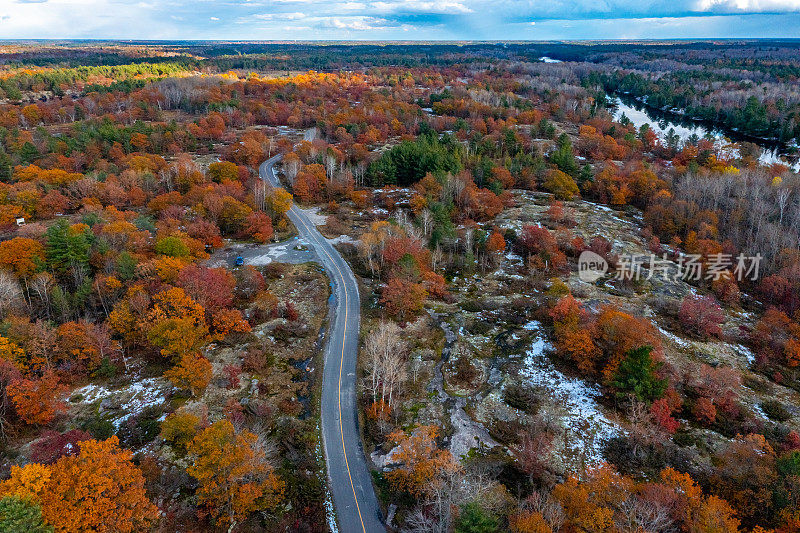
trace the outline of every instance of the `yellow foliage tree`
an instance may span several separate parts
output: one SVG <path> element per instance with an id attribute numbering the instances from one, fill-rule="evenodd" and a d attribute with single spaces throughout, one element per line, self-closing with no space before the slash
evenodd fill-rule
<path id="1" fill-rule="evenodd" d="M 185 451 L 188 445 L 196 435 L 199 429 L 201 421 L 199 417 L 188 411 L 182 409 L 171 414 L 163 421 L 161 428 L 161 437 L 167 442 L 179 450 Z"/>
<path id="2" fill-rule="evenodd" d="M 183 355 L 178 363 L 172 368 L 165 372 L 164 376 L 172 382 L 177 387 L 184 390 L 189 390 L 194 397 L 204 390 L 210 381 L 212 374 L 212 364 L 204 357 L 195 353 L 189 353 Z"/>
<path id="3" fill-rule="evenodd" d="M 274 188 L 267 197 L 267 205 L 271 212 L 276 216 L 283 216 L 291 208 L 292 202 L 292 195 L 282 188 Z"/>
<path id="4" fill-rule="evenodd" d="M 572 177 L 557 169 L 550 170 L 546 179 L 543 184 L 544 188 L 555 196 L 558 200 L 570 200 L 574 197 L 579 196 L 580 191 L 576 183 Z"/>
<path id="5" fill-rule="evenodd" d="M 25 351 L 5 337 L 0 336 L 0 359 L 4 359 L 13 363 L 16 367 L 22 371 L 26 371 L 28 366 Z"/>
<path id="6" fill-rule="evenodd" d="M 174 358 L 178 358 L 188 353 L 196 351 L 207 338 L 208 332 L 204 308 L 185 293 L 183 289 L 173 287 L 157 294 L 153 299 L 153 305 L 147 316 L 147 337 L 152 344 L 161 348 L 162 355 Z"/>

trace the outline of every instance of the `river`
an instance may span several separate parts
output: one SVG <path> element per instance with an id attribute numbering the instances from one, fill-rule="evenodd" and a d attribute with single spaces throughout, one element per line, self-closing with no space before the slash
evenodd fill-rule
<path id="1" fill-rule="evenodd" d="M 681 116 L 674 112 L 665 112 L 648 107 L 631 97 L 625 96 L 617 96 L 612 99 L 616 106 L 611 109 L 615 120 L 619 121 L 623 115 L 629 119 L 632 124 L 638 128 L 647 123 L 659 136 L 663 140 L 671 128 L 682 142 L 695 135 L 701 138 L 709 137 L 715 139 L 718 143 L 723 143 L 727 140 L 734 142 L 746 141 L 757 145 L 763 150 L 759 159 L 765 165 L 776 163 L 781 163 L 790 167 L 795 172 L 800 172 L 800 162 L 795 158 L 789 161 L 785 154 L 787 146 L 778 143 L 756 139 L 734 132 L 721 130 Z"/>

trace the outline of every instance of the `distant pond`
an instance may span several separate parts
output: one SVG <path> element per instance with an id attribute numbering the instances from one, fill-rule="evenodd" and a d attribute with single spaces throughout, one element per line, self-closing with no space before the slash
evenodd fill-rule
<path id="1" fill-rule="evenodd" d="M 647 123 L 661 139 L 665 139 L 671 128 L 682 142 L 695 135 L 701 139 L 708 137 L 720 141 L 725 138 L 735 142 L 749 142 L 757 145 L 763 150 L 759 159 L 763 164 L 782 163 L 788 165 L 796 172 L 800 171 L 800 163 L 797 158 L 797 153 L 791 154 L 788 146 L 782 143 L 748 136 L 737 132 L 714 127 L 701 121 L 697 121 L 681 116 L 679 112 L 667 111 L 662 111 L 648 106 L 630 96 L 621 95 L 612 97 L 613 106 L 612 111 L 615 120 L 619 121 L 624 114 L 637 129 Z"/>

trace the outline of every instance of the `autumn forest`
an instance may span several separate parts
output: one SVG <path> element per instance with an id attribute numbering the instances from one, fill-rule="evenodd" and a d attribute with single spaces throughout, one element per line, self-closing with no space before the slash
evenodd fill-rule
<path id="1" fill-rule="evenodd" d="M 329 470 L 324 425 L 355 419 L 358 445 L 343 452 L 367 466 L 366 492 L 375 497 L 380 522 L 388 531 L 429 533 L 725 532 L 798 533 L 800 524 L 800 43 L 777 41 L 452 43 L 0 42 L 0 532 L 369 531 L 344 522 L 337 474 Z M 340 335 L 335 275 L 297 212 L 332 246 L 353 274 L 356 332 L 355 392 L 350 403 L 340 390 L 335 420 L 321 412 L 325 384 Z M 587 257 L 603 269 L 586 273 Z"/>

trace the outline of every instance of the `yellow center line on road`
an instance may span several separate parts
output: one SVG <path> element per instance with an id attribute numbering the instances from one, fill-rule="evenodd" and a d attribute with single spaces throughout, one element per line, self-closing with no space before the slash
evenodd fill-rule
<path id="1" fill-rule="evenodd" d="M 349 299 L 344 277 L 341 271 L 330 254 L 324 248 L 314 235 L 312 231 L 303 219 L 303 214 L 301 214 L 299 208 L 293 204 L 290 209 L 294 209 L 298 219 L 308 232 L 310 237 L 319 245 L 321 249 L 329 259 L 336 270 L 341 282 L 345 297 L 344 301 L 345 305 L 344 328 L 342 338 L 342 349 L 339 368 L 338 387 L 337 395 L 338 403 L 339 425 L 342 447 L 346 468 L 363 533 L 366 533 L 363 519 L 348 462 L 343 430 L 341 402 L 342 373 L 347 329 L 348 309 Z"/>

